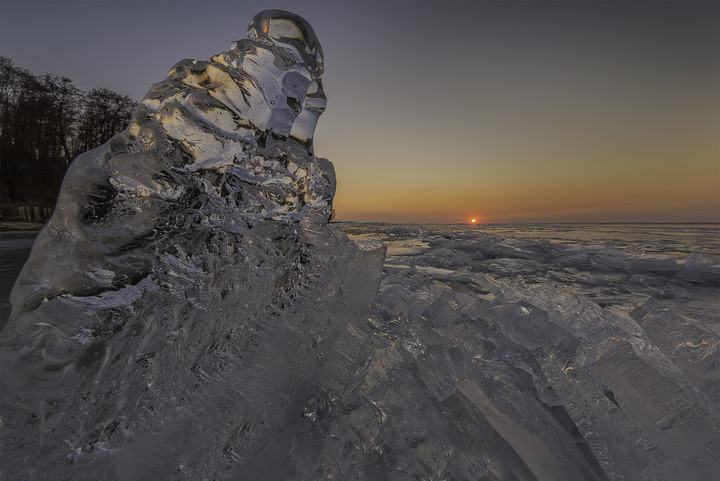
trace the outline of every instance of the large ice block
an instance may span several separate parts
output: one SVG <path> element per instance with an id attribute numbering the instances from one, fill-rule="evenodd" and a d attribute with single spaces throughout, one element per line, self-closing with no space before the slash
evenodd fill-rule
<path id="1" fill-rule="evenodd" d="M 54 215 L 41 232 L 11 294 L 14 311 L 4 331 L 0 350 L 3 456 L 1 479 L 139 480 L 144 479 L 251 479 L 241 473 L 254 473 L 252 479 L 280 479 L 293 465 L 287 454 L 310 419 L 321 419 L 327 404 L 344 390 L 370 349 L 360 341 L 381 276 L 385 246 L 370 241 L 357 245 L 328 224 L 335 187 L 333 165 L 313 154 L 312 141 L 316 120 L 325 107 L 322 50 L 311 26 L 297 14 L 267 9 L 251 20 L 247 37 L 209 60 L 183 60 L 172 68 L 166 80 L 154 85 L 138 107 L 128 128 L 100 147 L 77 157 L 66 175 Z"/>
<path id="2" fill-rule="evenodd" d="M 151 251 L 167 246 L 182 230 L 195 237 L 202 231 L 223 230 L 240 236 L 261 221 L 298 222 L 309 215 L 329 218 L 336 180 L 331 162 L 312 156 L 311 142 L 315 123 L 303 119 L 302 136 L 294 137 L 291 129 L 301 114 L 319 117 L 325 97 L 318 85 L 324 70 L 322 50 L 309 23 L 292 14 L 274 10 L 259 14 L 251 23 L 247 38 L 233 43 L 232 48 L 205 61 L 184 59 L 173 67 L 165 81 L 155 84 L 141 102 L 128 128 L 105 144 L 82 155 L 72 163 L 65 178 L 54 216 L 35 242 L 34 251 L 12 292 L 11 302 L 19 312 L 37 307 L 43 300 L 62 294 L 90 295 L 134 282 L 151 272 L 158 258 Z M 312 107 L 304 107 L 309 96 Z"/>

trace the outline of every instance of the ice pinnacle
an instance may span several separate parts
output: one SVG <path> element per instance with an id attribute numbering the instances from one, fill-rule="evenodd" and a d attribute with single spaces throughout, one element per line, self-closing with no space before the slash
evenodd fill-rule
<path id="1" fill-rule="evenodd" d="M 320 82 L 324 70 L 322 50 L 310 23 L 293 13 L 267 9 L 253 18 L 246 37 L 208 60 L 182 60 L 145 95 L 126 130 L 75 160 L 67 172 L 53 216 L 41 232 L 11 294 L 14 311 L 2 335 L 2 367 L 3 455 L 2 472 L 11 479 L 236 479 L 261 459 L 280 459 L 279 450 L 289 451 L 308 412 L 315 416 L 343 390 L 364 350 L 339 355 L 337 345 L 349 345 L 356 323 L 367 323 L 368 309 L 379 284 L 385 248 L 381 243 L 355 243 L 328 224 L 336 184 L 332 163 L 313 154 L 314 127 L 327 102 Z M 275 474 L 292 466 L 278 463 Z"/>

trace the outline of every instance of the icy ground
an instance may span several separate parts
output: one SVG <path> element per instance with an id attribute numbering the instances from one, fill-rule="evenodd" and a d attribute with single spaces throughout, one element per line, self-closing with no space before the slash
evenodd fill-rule
<path id="1" fill-rule="evenodd" d="M 364 479 L 514 479 L 710 480 L 720 471 L 718 437 L 720 390 L 720 305 L 718 301 L 720 274 L 719 260 L 704 252 L 681 257 L 688 247 L 708 251 L 717 240 L 717 230 L 702 229 L 682 241 L 666 229 L 655 237 L 672 239 L 670 251 L 677 256 L 657 254 L 662 241 L 644 253 L 628 240 L 623 250 L 589 244 L 523 240 L 459 229 L 347 224 L 340 227 L 353 238 L 377 238 L 389 245 L 384 273 L 363 340 L 372 344 L 372 353 L 357 376 L 355 410 L 347 408 L 331 422 L 324 449 L 328 470 L 339 479 L 353 479 L 359 465 L 369 474 Z"/>
<path id="2" fill-rule="evenodd" d="M 125 417 L 115 424 L 88 424 L 107 439 L 95 446 L 67 447 L 62 452 L 77 479 L 91 479 L 107 459 L 119 458 L 118 479 L 129 479 L 149 466 L 156 479 L 421 480 L 711 480 L 718 469 L 718 337 L 720 314 L 717 259 L 708 254 L 716 249 L 717 230 L 700 229 L 689 236 L 658 230 L 638 238 L 574 234 L 570 227 L 543 233 L 523 231 L 523 226 L 477 230 L 449 226 L 335 225 L 362 244 L 364 239 L 380 239 L 388 245 L 381 283 L 368 318 L 344 317 L 348 324 L 331 349 L 323 348 L 321 388 L 300 390 L 300 403 L 268 433 L 261 420 L 276 420 L 277 406 L 295 401 L 277 390 L 289 388 L 286 381 L 273 386 L 284 369 L 277 342 L 256 376 L 246 374 L 227 385 L 221 374 L 197 368 L 184 380 L 159 357 L 127 355 L 138 362 L 127 366 L 153 383 L 141 388 L 123 387 L 119 400 L 128 407 L 138 403 L 142 421 L 160 434 L 164 425 L 177 440 L 144 434 Z M 198 331 L 196 351 L 225 356 L 234 341 Z M 256 396 L 268 409 L 253 417 L 229 410 L 235 396 Z M 158 397 L 157 387 L 190 383 L 186 400 Z M 314 312 L 323 316 L 344 300 L 320 296 L 302 303 L 323 302 Z M 157 336 L 172 348 L 178 333 Z M 365 280 L 358 275 L 349 291 L 364 289 Z M 176 405 L 172 420 L 163 418 L 163 411 Z M 219 381 L 226 388 L 202 394 Z M 137 352 L 151 352 L 149 339 Z M 599 239 L 616 247 L 609 249 L 596 244 Z M 196 317 L 211 325 L 206 314 Z M 513 233 L 535 240 L 508 237 Z M 110 451 L 124 442 L 125 449 Z M 308 362 L 295 357 L 298 366 Z"/>

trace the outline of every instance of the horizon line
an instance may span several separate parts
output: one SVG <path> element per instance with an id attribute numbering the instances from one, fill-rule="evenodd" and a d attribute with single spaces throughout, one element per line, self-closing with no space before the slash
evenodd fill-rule
<path id="1" fill-rule="evenodd" d="M 620 221 L 616 222 L 610 221 L 603 221 L 591 222 L 585 221 L 577 222 L 565 221 L 551 222 L 547 221 L 539 222 L 479 222 L 474 224 L 469 222 L 398 222 L 376 221 L 332 220 L 331 224 L 353 223 L 354 224 L 392 224 L 415 225 L 466 225 L 470 226 L 491 225 L 515 225 L 519 224 L 536 225 L 616 225 L 620 224 L 645 225 L 695 225 L 699 224 L 706 225 L 720 225 L 720 221 L 697 221 L 693 222 L 683 221 L 678 222 L 668 221 Z"/>

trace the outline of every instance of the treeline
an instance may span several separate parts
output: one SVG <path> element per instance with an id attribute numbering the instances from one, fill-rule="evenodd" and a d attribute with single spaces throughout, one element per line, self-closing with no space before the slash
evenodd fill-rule
<path id="1" fill-rule="evenodd" d="M 10 58 L 0 57 L 0 194 L 4 218 L 12 218 L 20 205 L 53 208 L 64 175 L 70 162 L 79 154 L 102 144 L 127 126 L 137 103 L 127 96 L 121 95 L 105 88 L 97 88 L 84 92 L 75 87 L 69 78 L 48 74 L 37 76 L 15 65 Z"/>

